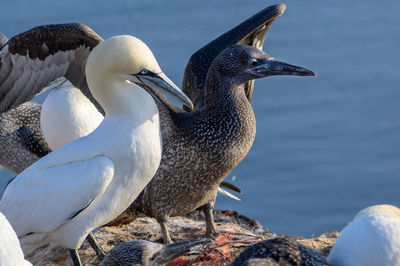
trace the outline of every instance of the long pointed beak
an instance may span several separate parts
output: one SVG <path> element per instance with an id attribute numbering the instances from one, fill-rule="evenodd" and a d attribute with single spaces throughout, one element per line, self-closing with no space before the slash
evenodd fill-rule
<path id="1" fill-rule="evenodd" d="M 258 78 L 265 77 L 275 75 L 285 75 L 308 76 L 316 76 L 316 74 L 312 71 L 302 67 L 293 65 L 272 59 L 268 60 L 265 60 L 264 63 L 258 65 L 254 67 L 248 69 L 247 72 L 252 73 L 250 74 L 260 77 Z"/>
<path id="2" fill-rule="evenodd" d="M 163 265 L 172 260 L 190 251 L 191 248 L 195 246 L 205 244 L 211 241 L 210 239 L 206 238 L 199 238 L 195 239 L 189 240 L 166 245 L 159 251 L 155 253 L 151 259 L 154 265 Z"/>
<path id="3" fill-rule="evenodd" d="M 139 74 L 135 75 L 138 80 L 145 85 L 154 89 L 158 90 L 167 95 L 171 97 L 177 101 L 190 108 L 193 109 L 193 104 L 189 98 L 162 72 L 158 73 L 152 73 L 148 75 Z"/>

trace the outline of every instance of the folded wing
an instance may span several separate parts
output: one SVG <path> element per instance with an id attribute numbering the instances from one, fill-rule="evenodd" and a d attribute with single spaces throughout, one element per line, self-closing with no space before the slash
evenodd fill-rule
<path id="1" fill-rule="evenodd" d="M 88 206 L 88 204 L 103 193 L 114 177 L 114 164 L 107 156 L 96 156 L 88 159 L 70 162 L 42 169 L 40 164 L 35 164 L 28 168 L 18 176 L 8 185 L 0 202 L 0 210 L 7 218 L 19 237 L 30 233 L 41 232 L 49 232 L 55 229 L 82 210 Z"/>

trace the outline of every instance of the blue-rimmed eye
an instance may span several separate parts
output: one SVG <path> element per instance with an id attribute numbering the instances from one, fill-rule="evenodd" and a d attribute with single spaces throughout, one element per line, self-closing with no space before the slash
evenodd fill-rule
<path id="1" fill-rule="evenodd" d="M 258 64 L 258 60 L 253 58 L 251 60 L 250 58 L 249 65 L 252 66 L 257 66 Z"/>
<path id="2" fill-rule="evenodd" d="M 144 69 L 139 72 L 141 73 L 139 74 L 146 75 L 150 72 L 148 71 L 150 70 Z"/>

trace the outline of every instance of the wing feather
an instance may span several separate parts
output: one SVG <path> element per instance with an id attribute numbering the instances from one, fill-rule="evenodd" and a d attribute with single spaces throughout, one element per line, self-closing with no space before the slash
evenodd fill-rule
<path id="1" fill-rule="evenodd" d="M 74 23 L 69 24 L 59 24 L 39 26 L 13 37 L 1 47 L 0 54 L 0 112 L 4 112 L 17 106 L 22 103 L 30 100 L 51 82 L 56 79 L 63 76 L 69 80 L 74 86 L 79 88 L 99 109 L 101 109 L 91 94 L 87 86 L 84 70 L 87 58 L 91 50 L 103 39 L 91 29 L 85 25 Z M 31 72 L 26 75 L 25 72 Z M 30 79 L 26 78 L 30 75 Z"/>
<path id="2" fill-rule="evenodd" d="M 182 87 L 183 87 L 183 91 L 192 101 L 194 103 L 195 109 L 199 109 L 204 103 L 204 88 L 207 72 L 212 62 L 217 55 L 226 48 L 235 44 L 245 44 L 257 47 L 258 49 L 262 49 L 266 35 L 270 26 L 276 18 L 283 14 L 286 5 L 278 4 L 266 8 L 248 19 L 229 31 L 225 33 L 206 45 L 191 56 L 185 70 Z M 245 90 L 248 98 L 250 101 L 254 85 L 254 81 L 250 81 L 245 84 Z M 188 107 L 184 107 L 185 110 L 190 111 Z"/>
<path id="3" fill-rule="evenodd" d="M 55 229 L 64 223 L 76 213 L 84 208 L 96 197 L 103 193 L 114 177 L 114 164 L 107 156 L 96 156 L 89 159 L 65 163 L 43 169 L 37 166 L 41 164 L 34 164 L 19 175 L 8 185 L 0 202 L 0 209 L 11 223 L 18 236 L 22 236 L 30 233 L 43 232 L 49 232 Z"/>

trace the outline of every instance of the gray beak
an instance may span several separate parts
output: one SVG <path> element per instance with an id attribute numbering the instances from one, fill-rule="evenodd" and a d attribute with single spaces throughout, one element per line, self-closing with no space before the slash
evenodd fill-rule
<path id="1" fill-rule="evenodd" d="M 151 260 L 154 265 L 163 265 L 172 260 L 190 251 L 191 248 L 195 246 L 205 244 L 212 241 L 208 238 L 198 238 L 196 239 L 189 240 L 187 241 L 183 241 L 171 244 L 165 245 L 161 250 L 157 252 L 152 256 Z"/>
<path id="2" fill-rule="evenodd" d="M 143 84 L 153 89 L 158 90 L 163 93 L 171 97 L 177 101 L 190 108 L 193 109 L 193 104 L 189 98 L 162 72 L 158 73 L 153 73 L 149 71 L 147 74 L 140 74 L 132 75 L 138 79 L 135 82 Z"/>
<path id="3" fill-rule="evenodd" d="M 247 72 L 260 78 L 269 76 L 278 75 L 286 75 L 307 76 L 316 76 L 316 74 L 312 71 L 305 68 L 278 61 L 273 59 L 269 59 L 258 65 L 247 69 Z"/>

